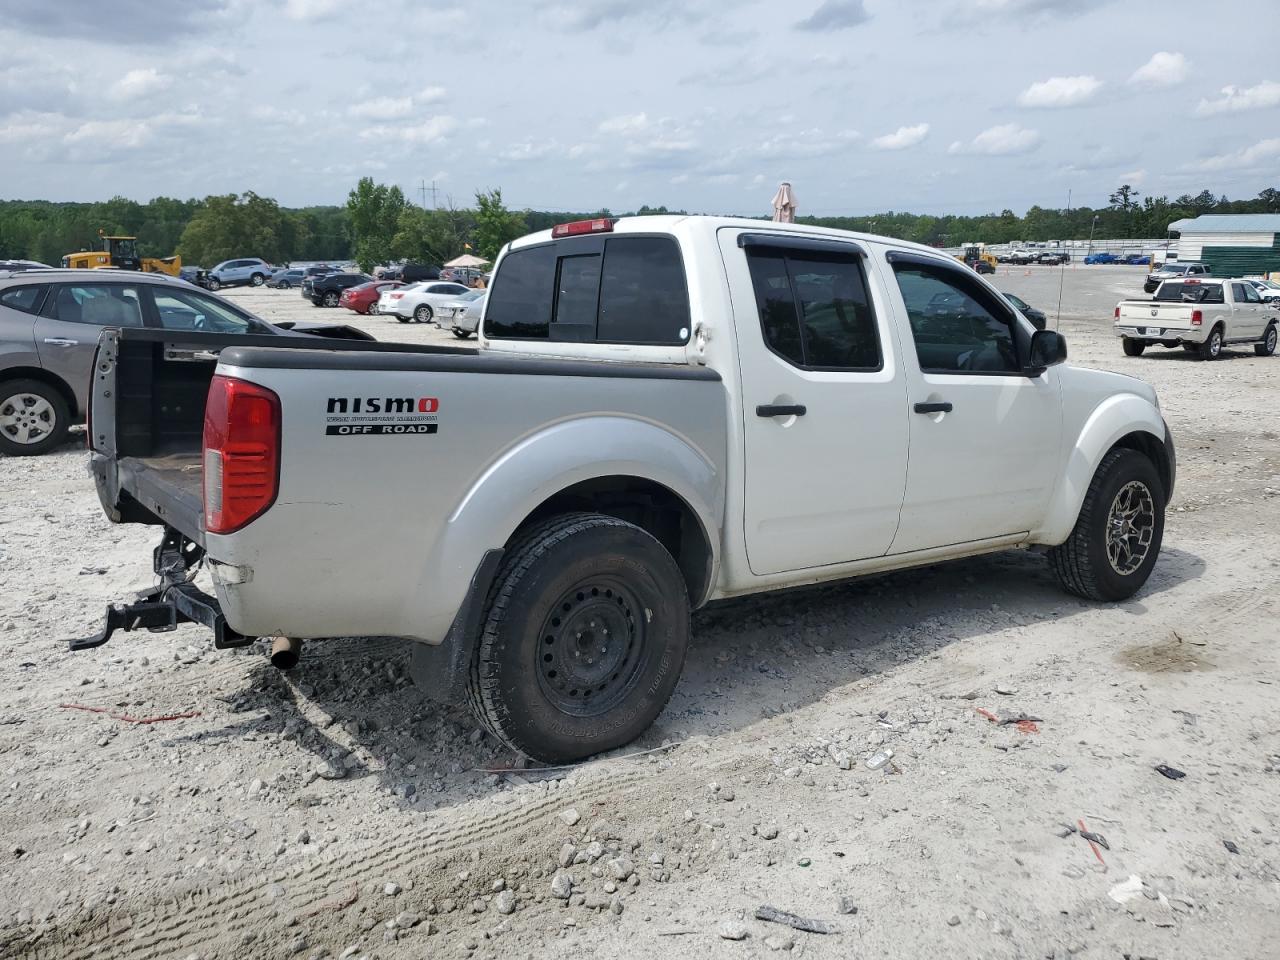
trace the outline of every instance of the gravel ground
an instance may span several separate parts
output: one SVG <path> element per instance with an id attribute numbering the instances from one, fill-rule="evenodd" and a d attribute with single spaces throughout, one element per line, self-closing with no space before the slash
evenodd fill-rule
<path id="1" fill-rule="evenodd" d="M 105 957 L 759 957 L 782 951 L 819 957 L 1274 958 L 1280 890 L 1280 662 L 1275 588 L 1280 577 L 1280 444 L 1273 421 L 1280 361 L 1235 348 L 1211 365 L 1166 350 L 1126 359 L 1108 330 L 1115 299 L 1140 293 L 1140 268 L 1083 267 L 1066 271 L 1062 326 L 1075 361 L 1144 377 L 1156 384 L 1180 451 L 1180 477 L 1160 565 L 1138 598 L 1113 607 L 1085 603 L 1060 593 L 1040 556 L 1016 553 L 721 604 L 696 614 L 694 645 L 674 701 L 649 733 L 626 751 L 567 770 L 527 770 L 478 730 L 465 712 L 424 702 L 407 679 L 407 649 L 394 641 L 314 641 L 293 674 L 274 672 L 261 648 L 216 653 L 200 629 L 122 635 L 101 649 L 70 656 L 60 641 L 96 630 L 103 605 L 149 582 L 154 530 L 107 524 L 75 444 L 43 458 L 0 460 L 0 957 Z M 996 283 L 1055 314 L 1060 270 L 1001 268 Z M 231 291 L 267 318 L 339 317 L 306 305 L 295 291 Z M 754 917 L 764 904 L 824 923 L 833 933 L 804 932 Z M 437 330 L 359 319 L 381 337 L 454 340 Z M 892 762 L 870 770 L 866 759 L 887 748 Z M 1162 763 L 1186 773 L 1172 780 L 1153 769 Z"/>

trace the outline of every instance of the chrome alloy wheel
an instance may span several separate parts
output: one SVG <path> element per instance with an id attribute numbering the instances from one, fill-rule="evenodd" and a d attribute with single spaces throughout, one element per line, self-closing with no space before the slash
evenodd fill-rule
<path id="1" fill-rule="evenodd" d="M 1106 549 L 1109 563 L 1116 573 L 1126 577 L 1139 569 L 1148 556 L 1155 530 L 1155 508 L 1151 490 L 1140 481 L 1130 481 L 1118 491 L 1109 511 L 1106 527 Z"/>

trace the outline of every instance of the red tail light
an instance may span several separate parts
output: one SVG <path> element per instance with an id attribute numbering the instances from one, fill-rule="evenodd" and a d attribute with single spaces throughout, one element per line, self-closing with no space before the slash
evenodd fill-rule
<path id="1" fill-rule="evenodd" d="M 261 386 L 230 377 L 214 376 L 210 386 L 205 412 L 203 440 L 204 454 L 204 499 L 205 529 L 211 533 L 230 533 L 243 527 L 262 514 L 272 505 L 278 492 L 281 425 L 280 402 L 275 393 Z"/>
<path id="2" fill-rule="evenodd" d="M 1116 305 L 1114 312 L 1114 318 L 1119 320 L 1121 311 L 1119 305 Z"/>
<path id="3" fill-rule="evenodd" d="M 552 229 L 552 238 L 558 238 L 576 235 L 597 233 L 612 232 L 614 225 L 614 220 L 607 218 L 592 219 L 565 223 L 555 225 Z"/>
<path id="4" fill-rule="evenodd" d="M 1191 318 L 1191 325 L 1196 326 L 1202 325 L 1203 316 L 1201 311 L 1197 309 L 1192 311 Z"/>

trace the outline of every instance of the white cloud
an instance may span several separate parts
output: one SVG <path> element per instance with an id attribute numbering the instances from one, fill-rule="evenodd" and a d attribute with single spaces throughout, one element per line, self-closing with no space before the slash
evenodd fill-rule
<path id="1" fill-rule="evenodd" d="M 1146 169 L 1139 169 L 1120 174 L 1119 179 L 1121 183 L 1126 183 L 1132 186 L 1137 187 L 1142 186 L 1147 178 L 1148 174 Z"/>
<path id="2" fill-rule="evenodd" d="M 1280 138 L 1264 139 L 1249 147 L 1229 153 L 1217 155 L 1193 165 L 1195 169 L 1206 171 L 1245 169 L 1259 167 L 1264 164 L 1273 164 L 1280 161 Z"/>
<path id="3" fill-rule="evenodd" d="M 126 119 L 92 120 L 81 124 L 64 136 L 64 142 L 69 145 L 110 150 L 134 149 L 144 145 L 151 139 L 152 131 L 148 123 Z"/>
<path id="4" fill-rule="evenodd" d="M 1010 155 L 1029 152 L 1037 147 L 1042 139 L 1036 130 L 1024 128 L 1015 123 L 1010 123 L 992 127 L 980 133 L 968 144 L 958 140 L 950 145 L 948 152 L 954 154 Z"/>
<path id="5" fill-rule="evenodd" d="M 1129 82 L 1136 85 L 1151 88 L 1164 88 L 1176 86 L 1184 82 L 1188 74 L 1189 62 L 1182 53 L 1161 51 L 1154 54 L 1147 63 L 1137 69 L 1131 76 Z"/>
<path id="6" fill-rule="evenodd" d="M 342 5 L 343 0 L 286 0 L 285 7 L 285 15 L 291 19 L 304 22 L 322 19 L 332 16 L 338 12 Z"/>
<path id="7" fill-rule="evenodd" d="M 627 135 L 638 134 L 650 128 L 651 123 L 646 113 L 642 112 L 637 114 L 623 114 L 608 118 L 598 125 L 598 130 L 603 133 L 617 133 Z"/>
<path id="8" fill-rule="evenodd" d="M 880 136 L 871 141 L 871 146 L 876 149 L 883 150 L 903 150 L 917 145 L 927 138 L 930 126 L 927 122 L 911 126 L 903 126 L 893 133 Z"/>
<path id="9" fill-rule="evenodd" d="M 1036 108 L 1051 108 L 1077 106 L 1088 102 L 1094 98 L 1103 85 L 1101 81 L 1095 77 L 1086 75 L 1074 76 L 1052 77 L 1046 80 L 1034 83 L 1019 95 L 1018 102 L 1021 106 Z"/>
<path id="10" fill-rule="evenodd" d="M 59 115 L 26 113 L 8 117 L 0 122 L 0 143 L 9 142 L 25 144 L 46 139 L 57 134 L 62 127 L 64 118 Z"/>
<path id="11" fill-rule="evenodd" d="M 1196 111 L 1198 115 L 1204 116 L 1225 113 L 1234 113 L 1280 106 L 1280 84 L 1272 81 L 1264 81 L 1252 87 L 1242 88 L 1227 86 L 1221 89 L 1222 97 L 1216 100 L 1201 99 Z"/>
<path id="12" fill-rule="evenodd" d="M 515 162 L 524 162 L 542 159 L 558 151 L 558 143 L 554 140 L 535 141 L 531 140 L 510 145 L 498 153 L 500 159 Z"/>
<path id="13" fill-rule="evenodd" d="M 348 112 L 353 116 L 362 117 L 378 120 L 386 120 L 402 118 L 411 114 L 413 110 L 413 102 L 411 97 L 394 98 L 390 97 L 378 97 L 355 104 L 350 107 Z"/>
<path id="14" fill-rule="evenodd" d="M 378 125 L 364 129 L 359 134 L 360 139 L 396 140 L 413 144 L 431 144 L 445 139 L 459 125 L 454 117 L 446 115 L 439 115 L 417 124 Z"/>
<path id="15" fill-rule="evenodd" d="M 110 94 L 113 99 L 126 101 L 145 97 L 168 86 L 170 82 L 169 78 L 162 74 L 154 67 L 131 69 L 111 86 Z"/>
<path id="16" fill-rule="evenodd" d="M 796 24 L 796 29 L 818 32 L 826 32 L 854 27 L 866 22 L 870 17 L 865 7 L 864 0 L 825 0 L 806 18 Z"/>
<path id="17" fill-rule="evenodd" d="M 415 101 L 421 104 L 427 104 L 439 102 L 446 98 L 447 92 L 446 87 L 432 85 L 424 88 L 414 97 Z"/>
<path id="18" fill-rule="evenodd" d="M 674 185 L 684 184 L 690 180 L 690 175 L 686 173 L 683 173 L 670 177 L 669 182 Z"/>

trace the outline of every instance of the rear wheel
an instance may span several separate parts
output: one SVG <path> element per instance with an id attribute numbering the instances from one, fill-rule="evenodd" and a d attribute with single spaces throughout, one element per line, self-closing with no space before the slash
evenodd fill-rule
<path id="1" fill-rule="evenodd" d="M 632 524 L 600 514 L 578 513 L 558 516 L 534 525 L 510 546 L 489 594 L 484 623 L 469 674 L 468 695 L 478 719 L 506 745 L 544 763 L 573 762 L 628 743 L 650 726 L 665 706 L 679 678 L 689 638 L 689 603 L 683 579 L 673 558 L 653 536 Z"/>
<path id="2" fill-rule="evenodd" d="M 433 318 L 433 311 L 430 305 L 425 304 L 421 304 L 414 309 L 413 317 L 416 322 L 423 323 L 431 322 Z"/>
<path id="3" fill-rule="evenodd" d="M 266 279 L 264 275 L 259 273 L 254 273 L 251 277 L 250 281 L 252 286 L 257 287 L 262 286 Z"/>
<path id="4" fill-rule="evenodd" d="M 1122 339 L 1123 350 L 1126 356 L 1134 357 L 1141 356 L 1146 348 L 1146 343 L 1127 337 Z"/>
<path id="5" fill-rule="evenodd" d="M 67 402 L 56 388 L 37 380 L 16 379 L 0 383 L 0 452 L 12 456 L 30 456 L 42 454 L 64 442 L 70 425 L 70 416 Z"/>
<path id="6" fill-rule="evenodd" d="M 1146 456 L 1133 450 L 1116 449 L 1106 455 L 1096 471 L 1069 539 L 1061 545 L 1051 549 L 1048 554 L 1056 576 L 1067 591 L 1100 602 L 1128 599 L 1146 582 L 1160 552 L 1164 524 L 1165 492 L 1156 468 Z"/>
<path id="7" fill-rule="evenodd" d="M 1199 346 L 1199 355 L 1202 360 L 1213 360 L 1218 358 L 1221 352 L 1223 344 L 1223 336 L 1221 327 L 1215 327 L 1203 343 Z"/>
<path id="8" fill-rule="evenodd" d="M 328 291 L 323 295 L 322 302 L 325 307 L 333 308 L 338 305 L 340 298 L 339 292 L 334 291 Z"/>
<path id="9" fill-rule="evenodd" d="M 290 281 L 286 280 L 281 280 L 277 285 L 279 289 L 284 289 L 286 290 L 291 289 L 292 285 Z"/>
<path id="10" fill-rule="evenodd" d="M 1259 356 L 1270 356 L 1275 353 L 1277 345 L 1277 327 L 1272 323 L 1267 329 L 1262 340 L 1258 343 L 1254 345 L 1255 354 Z"/>

